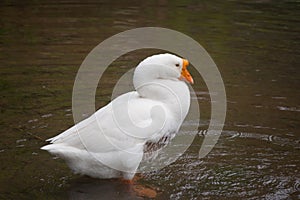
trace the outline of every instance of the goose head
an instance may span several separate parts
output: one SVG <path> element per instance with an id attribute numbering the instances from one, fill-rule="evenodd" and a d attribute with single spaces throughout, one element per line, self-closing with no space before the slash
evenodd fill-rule
<path id="1" fill-rule="evenodd" d="M 189 72 L 187 68 L 189 64 L 188 60 L 179 57 L 168 53 L 160 54 L 151 56 L 145 59 L 141 62 L 139 64 L 136 68 L 134 73 L 133 82 L 136 89 L 144 85 L 152 82 L 156 82 L 160 80 L 184 81 L 193 84 L 193 79 Z"/>

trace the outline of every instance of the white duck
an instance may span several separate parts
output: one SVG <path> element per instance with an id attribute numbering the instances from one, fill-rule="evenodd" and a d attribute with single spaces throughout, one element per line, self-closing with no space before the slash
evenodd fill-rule
<path id="1" fill-rule="evenodd" d="M 92 177 L 101 178 L 113 178 L 122 177 L 127 180 L 132 179 L 145 153 L 153 152 L 167 144 L 167 142 L 175 136 L 188 112 L 190 104 L 190 93 L 188 87 L 185 82 L 193 83 L 193 79 L 187 69 L 188 61 L 171 54 L 160 54 L 149 57 L 144 60 L 136 67 L 133 78 L 134 87 L 136 91 L 129 92 L 118 97 L 110 103 L 97 111 L 90 117 L 77 124 L 55 137 L 48 139 L 51 144 L 42 147 L 41 149 L 46 150 L 53 154 L 65 159 L 70 168 L 76 173 L 84 174 Z"/>

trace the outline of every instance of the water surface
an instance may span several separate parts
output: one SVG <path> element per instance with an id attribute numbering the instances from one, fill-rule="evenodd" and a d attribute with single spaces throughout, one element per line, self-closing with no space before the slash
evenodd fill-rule
<path id="1" fill-rule="evenodd" d="M 217 144 L 207 157 L 198 159 L 198 152 L 208 127 L 210 116 L 210 100 L 208 91 L 201 77 L 191 68 L 195 81 L 193 98 L 199 99 L 201 114 L 199 132 L 190 148 L 174 163 L 158 171 L 144 174 L 140 182 L 160 189 L 158 199 L 212 199 L 229 197 L 235 199 L 300 199 L 300 178 L 299 174 L 300 156 L 300 138 L 299 131 L 300 113 L 299 94 L 300 79 L 299 2 L 295 1 L 184 1 L 157 1 L 142 2 L 138 1 L 113 3 L 109 1 L 62 1 L 55 3 L 48 1 L 1 1 L 0 6 L 0 116 L 1 137 L 0 144 L 1 171 L 0 176 L 0 199 L 130 199 L 137 198 L 130 189 L 118 182 L 92 179 L 72 174 L 64 162 L 38 149 L 45 144 L 44 140 L 59 133 L 73 125 L 71 106 L 72 89 L 77 70 L 85 57 L 96 45 L 112 35 L 128 29 L 145 26 L 154 26 L 170 28 L 179 31 L 192 37 L 205 47 L 217 64 L 224 81 L 227 95 L 228 110 L 224 130 Z M 124 55 L 113 63 L 100 81 L 101 85 L 97 92 L 96 100 L 98 108 L 110 102 L 113 86 L 124 73 L 136 65 L 142 58 L 159 51 L 155 50 L 141 50 Z M 194 122 L 188 121 L 183 126 L 195 126 Z"/>

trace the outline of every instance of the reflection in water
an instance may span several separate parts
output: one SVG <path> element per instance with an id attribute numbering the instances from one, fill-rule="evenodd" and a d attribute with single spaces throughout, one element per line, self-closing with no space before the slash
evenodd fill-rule
<path id="1" fill-rule="evenodd" d="M 213 199 L 223 197 L 238 199 L 300 199 L 299 152 L 300 148 L 299 129 L 300 120 L 299 103 L 299 63 L 300 59 L 299 42 L 299 3 L 295 1 L 185 1 L 126 1 L 112 2 L 104 0 L 97 2 L 74 1 L 47 2 L 29 1 L 24 2 L 4 1 L 0 2 L 0 61 L 1 65 L 0 94 L 0 125 L 1 129 L 0 152 L 1 165 L 0 182 L 0 199 L 94 199 L 118 199 L 135 198 L 130 189 L 116 181 L 98 180 L 73 175 L 62 160 L 58 159 L 53 160 L 48 154 L 38 149 L 45 144 L 44 139 L 54 136 L 73 125 L 71 103 L 73 82 L 80 64 L 90 50 L 102 41 L 112 35 L 130 28 L 145 26 L 157 26 L 171 28 L 189 35 L 202 44 L 211 55 L 218 66 L 224 81 L 227 94 L 228 111 L 224 131 L 213 151 L 202 160 L 198 160 L 198 153 L 210 119 L 210 97 L 206 87 L 199 74 L 191 69 L 195 81 L 193 99 L 199 100 L 201 114 L 200 131 L 187 151 L 177 161 L 165 168 L 144 175 L 140 182 L 157 187 L 162 191 L 158 199 Z M 120 77 L 141 60 L 154 51 L 149 49 L 132 52 L 123 56 L 112 64 L 101 79 L 101 86 L 96 95 L 97 107 L 103 106 L 110 101 L 112 89 Z M 184 126 L 195 126 L 191 120 Z"/>
<path id="2" fill-rule="evenodd" d="M 100 180 L 84 177 L 75 180 L 75 184 L 74 182 L 69 189 L 68 193 L 69 197 L 70 200 L 80 200 L 84 199 L 95 200 L 101 199 L 105 200 L 118 199 L 122 200 L 141 199 L 140 197 L 135 196 L 133 191 L 130 187 L 130 186 L 123 183 L 116 179 L 117 180 Z"/>

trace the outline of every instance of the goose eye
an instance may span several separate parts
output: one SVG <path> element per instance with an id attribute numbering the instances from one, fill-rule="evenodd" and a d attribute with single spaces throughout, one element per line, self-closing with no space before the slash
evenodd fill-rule
<path id="1" fill-rule="evenodd" d="M 177 67 L 181 66 L 177 63 L 176 66 Z"/>

